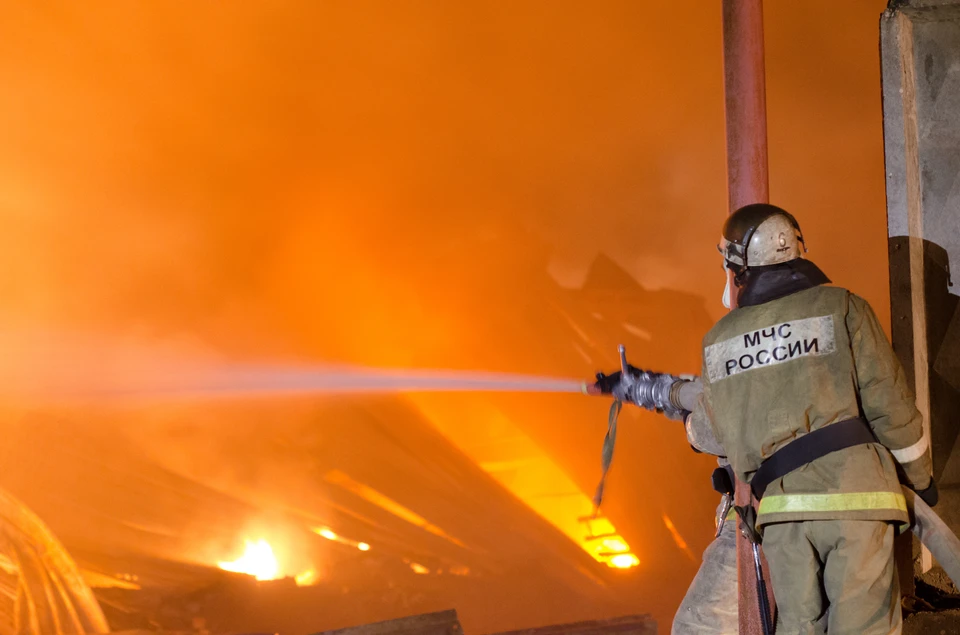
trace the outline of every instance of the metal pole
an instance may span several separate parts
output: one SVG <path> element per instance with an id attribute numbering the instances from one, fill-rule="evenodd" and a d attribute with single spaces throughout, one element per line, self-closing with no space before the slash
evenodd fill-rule
<path id="1" fill-rule="evenodd" d="M 727 156 L 729 211 L 733 211 L 744 205 L 769 201 L 767 137 L 766 120 L 762 0 L 722 0 L 723 14 L 723 35 Z"/>
<path id="2" fill-rule="evenodd" d="M 723 53 L 729 212 L 751 203 L 769 202 L 768 164 L 765 95 L 762 0 L 722 0 L 723 34 Z M 763 631 L 757 587 L 758 577 L 753 565 L 753 548 L 751 543 L 738 532 L 737 547 L 739 630 L 740 635 L 760 635 Z M 737 505 L 748 505 L 753 502 L 749 486 L 737 481 L 735 499 Z M 767 566 L 763 560 L 763 578 L 768 578 Z M 771 596 L 768 605 L 772 608 L 774 604 Z M 768 580 L 765 588 L 773 589 Z"/>

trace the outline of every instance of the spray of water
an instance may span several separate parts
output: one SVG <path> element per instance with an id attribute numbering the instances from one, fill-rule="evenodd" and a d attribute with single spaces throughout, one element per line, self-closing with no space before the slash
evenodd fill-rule
<path id="1" fill-rule="evenodd" d="M 346 366 L 261 365 L 241 364 L 226 360 L 195 344 L 157 344 L 111 338 L 44 333 L 21 334 L 15 338 L 8 331 L 1 342 L 8 355 L 0 361 L 0 398 L 11 397 L 44 403 L 86 401 L 152 401 L 210 399 L 229 399 L 272 396 L 303 396 L 327 394 L 426 392 L 512 392 L 577 393 L 590 392 L 590 387 L 580 380 L 484 372 L 398 369 L 380 369 Z"/>
<path id="2" fill-rule="evenodd" d="M 99 397 L 137 399 L 218 398 L 290 395 L 425 392 L 505 392 L 584 393 L 588 390 L 584 381 L 522 375 L 458 371 L 431 371 L 400 369 L 388 370 L 352 367 L 286 368 L 254 367 L 232 367 L 209 370 L 185 376 L 149 380 L 132 385 L 111 387 L 95 392 Z"/>

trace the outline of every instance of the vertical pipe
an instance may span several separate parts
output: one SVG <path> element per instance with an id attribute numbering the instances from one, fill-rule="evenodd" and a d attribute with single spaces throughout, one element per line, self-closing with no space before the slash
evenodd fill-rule
<path id="1" fill-rule="evenodd" d="M 769 202 L 769 194 L 763 32 L 762 0 L 722 0 L 723 36 L 723 55 L 729 212 L 751 203 Z M 739 634 L 744 635 L 759 635 L 763 632 L 757 590 L 757 576 L 754 569 L 752 547 L 748 540 L 738 533 L 737 548 Z M 737 505 L 749 505 L 752 501 L 749 486 L 737 481 L 735 499 Z M 764 560 L 764 578 L 769 576 Z M 767 579 L 766 589 L 773 589 Z M 769 605 L 774 606 L 772 596 Z"/>
<path id="2" fill-rule="evenodd" d="M 747 204 L 769 202 L 767 137 L 766 116 L 762 0 L 723 0 L 723 46 L 729 211 L 733 211 Z"/>

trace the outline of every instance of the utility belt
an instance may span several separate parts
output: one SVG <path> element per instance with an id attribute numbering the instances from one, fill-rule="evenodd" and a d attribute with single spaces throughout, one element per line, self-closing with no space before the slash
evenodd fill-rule
<path id="1" fill-rule="evenodd" d="M 762 462 L 749 484 L 754 495 L 759 502 L 770 484 L 793 471 L 830 453 L 858 445 L 878 442 L 870 427 L 863 418 L 858 417 L 828 425 L 804 435 L 786 445 Z M 713 476 L 714 489 L 732 500 L 735 482 L 732 467 L 728 465 L 715 469 Z M 760 536 L 756 529 L 756 512 L 752 505 L 732 508 L 743 520 L 745 533 L 752 542 L 760 543 Z"/>
<path id="2" fill-rule="evenodd" d="M 877 440 L 867 422 L 859 417 L 831 424 L 806 434 L 785 445 L 761 463 L 750 482 L 751 490 L 758 501 L 762 498 L 767 488 L 771 483 L 795 470 L 828 454 L 857 445 L 875 443 Z"/>

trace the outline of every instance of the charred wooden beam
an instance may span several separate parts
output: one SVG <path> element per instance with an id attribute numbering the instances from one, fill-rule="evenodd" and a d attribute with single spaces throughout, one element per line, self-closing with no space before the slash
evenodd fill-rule
<path id="1" fill-rule="evenodd" d="M 321 632 L 314 635 L 462 635 L 463 631 L 455 609 L 439 612 L 419 615 L 336 630 Z"/>

